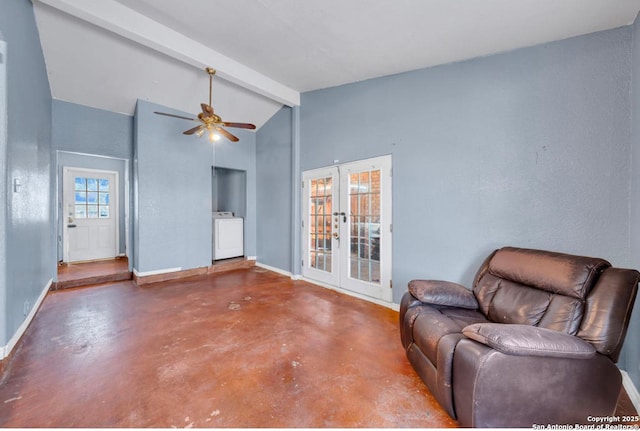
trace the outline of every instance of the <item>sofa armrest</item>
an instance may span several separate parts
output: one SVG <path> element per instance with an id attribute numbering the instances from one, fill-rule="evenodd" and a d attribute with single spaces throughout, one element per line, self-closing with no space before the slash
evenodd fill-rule
<path id="1" fill-rule="evenodd" d="M 462 332 L 468 338 L 483 344 L 505 354 L 519 356 L 532 356 L 583 359 L 592 358 L 595 354 L 595 348 L 589 343 L 578 337 L 543 328 L 527 325 L 491 323 L 479 323 L 466 326 Z"/>
<path id="2" fill-rule="evenodd" d="M 451 282 L 434 280 L 411 280 L 408 286 L 409 291 L 412 295 L 423 303 L 464 308 L 469 309 L 478 309 L 478 303 L 472 291 L 459 284 Z"/>

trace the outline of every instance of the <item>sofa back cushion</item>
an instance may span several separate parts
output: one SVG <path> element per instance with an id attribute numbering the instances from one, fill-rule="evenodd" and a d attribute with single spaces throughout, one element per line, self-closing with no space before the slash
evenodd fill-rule
<path id="1" fill-rule="evenodd" d="M 602 259 L 569 255 L 553 252 L 505 247 L 493 253 L 480 268 L 474 282 L 473 290 L 481 310 L 489 320 L 498 323 L 524 324 L 546 328 L 573 335 L 577 334 L 585 312 L 585 300 L 602 271 L 611 265 Z"/>
<path id="2" fill-rule="evenodd" d="M 595 279 L 599 276 L 603 269 L 611 266 L 606 260 L 595 258 L 570 255 L 546 251 L 506 247 L 497 251 L 489 263 L 489 272 L 499 277 L 548 292 L 572 297 L 584 300 L 593 286 Z"/>

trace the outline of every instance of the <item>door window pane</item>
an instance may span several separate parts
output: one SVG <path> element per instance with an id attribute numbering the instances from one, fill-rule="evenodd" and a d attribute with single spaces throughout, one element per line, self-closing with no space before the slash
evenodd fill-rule
<path id="1" fill-rule="evenodd" d="M 107 206 L 100 206 L 99 209 L 99 218 L 109 218 L 109 207 Z"/>
<path id="2" fill-rule="evenodd" d="M 98 206 L 96 205 L 87 205 L 87 218 L 98 218 Z"/>
<path id="3" fill-rule="evenodd" d="M 99 179 L 98 181 L 99 185 L 99 189 L 97 189 L 101 192 L 109 192 L 109 180 L 107 179 Z"/>
<path id="4" fill-rule="evenodd" d="M 109 194 L 108 192 L 106 193 L 99 193 L 99 197 L 98 204 L 102 206 L 108 206 L 109 202 Z"/>
<path id="5" fill-rule="evenodd" d="M 376 284 L 380 284 L 380 227 L 379 223 L 380 207 L 380 170 L 374 170 L 352 173 L 349 177 L 350 227 L 350 255 L 349 276 L 355 279 Z"/>
<path id="6" fill-rule="evenodd" d="M 75 194 L 75 203 L 78 204 L 86 204 L 86 192 L 80 192 L 76 191 Z"/>
<path id="7" fill-rule="evenodd" d="M 74 213 L 76 218 L 110 218 L 110 211 L 109 180 L 100 178 L 74 177 L 74 199 L 75 209 Z"/>
<path id="8" fill-rule="evenodd" d="M 87 190 L 90 191 L 97 191 L 98 189 L 98 180 L 94 178 L 88 178 L 86 179 L 87 185 Z"/>
<path id="9" fill-rule="evenodd" d="M 75 190 L 86 190 L 86 178 L 76 177 L 74 181 L 75 186 Z"/>
<path id="10" fill-rule="evenodd" d="M 310 191 L 309 213 L 310 247 L 310 259 L 309 266 L 322 271 L 331 272 L 332 252 L 331 242 L 332 232 L 331 198 L 332 188 L 332 177 L 313 179 L 309 182 Z"/>

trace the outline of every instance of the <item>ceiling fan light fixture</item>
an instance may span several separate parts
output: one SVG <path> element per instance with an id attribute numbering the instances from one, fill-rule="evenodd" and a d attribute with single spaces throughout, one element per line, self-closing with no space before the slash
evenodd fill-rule
<path id="1" fill-rule="evenodd" d="M 197 114 L 197 118 L 191 118 L 178 115 L 160 112 L 154 112 L 157 114 L 170 117 L 199 122 L 202 124 L 182 133 L 186 135 L 195 135 L 199 137 L 203 136 L 206 131 L 209 131 L 209 138 L 211 142 L 219 141 L 223 135 L 231 142 L 237 142 L 239 139 L 222 127 L 228 127 L 255 130 L 256 126 L 249 123 L 225 122 L 220 116 L 216 114 L 212 106 L 212 79 L 217 70 L 208 67 L 204 70 L 209 74 L 209 104 L 201 103 L 202 112 Z"/>

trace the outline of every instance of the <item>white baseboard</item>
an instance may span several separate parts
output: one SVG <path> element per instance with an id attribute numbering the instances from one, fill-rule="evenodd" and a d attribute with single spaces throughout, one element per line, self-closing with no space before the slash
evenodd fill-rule
<path id="1" fill-rule="evenodd" d="M 331 285 L 306 278 L 301 275 L 294 275 L 290 272 L 258 262 L 255 265 L 264 269 L 284 275 L 289 277 L 293 280 L 301 280 L 344 294 L 371 302 L 394 310 L 399 312 L 399 304 L 390 303 L 343 289 Z"/>
<path id="2" fill-rule="evenodd" d="M 252 261 L 256 261 L 257 260 L 257 256 L 246 256 L 246 260 Z"/>
<path id="3" fill-rule="evenodd" d="M 631 379 L 628 373 L 624 370 L 620 370 L 622 375 L 622 379 L 623 386 L 636 410 L 636 412 L 640 412 L 640 393 Z"/>
<path id="4" fill-rule="evenodd" d="M 354 292 L 311 279 L 304 277 L 299 278 L 312 284 L 313 284 L 333 290 L 340 293 L 360 299 L 377 304 L 396 311 L 399 311 L 401 305 L 390 302 L 384 301 Z"/>
<path id="5" fill-rule="evenodd" d="M 168 273 L 181 271 L 183 267 L 178 267 L 174 268 L 171 268 L 158 270 L 139 272 L 134 267 L 133 270 L 133 274 L 137 277 L 143 277 Z"/>
<path id="6" fill-rule="evenodd" d="M 292 275 L 289 271 L 283 270 L 279 268 L 268 265 L 258 262 L 257 261 L 255 265 L 261 268 L 274 272 L 278 273 L 285 276 L 292 277 Z"/>
<path id="7" fill-rule="evenodd" d="M 16 331 L 13 336 L 6 345 L 0 348 L 0 353 L 1 355 L 0 360 L 7 358 L 11 353 L 30 324 L 49 290 L 54 280 L 50 279 L 47 283 L 37 299 L 28 315 Z"/>
<path id="8" fill-rule="evenodd" d="M 258 262 L 256 262 L 256 266 L 284 275 L 289 277 L 293 280 L 300 280 L 302 279 L 302 275 L 298 274 L 299 275 L 295 275 L 288 271 L 275 267 L 271 266 Z"/>

